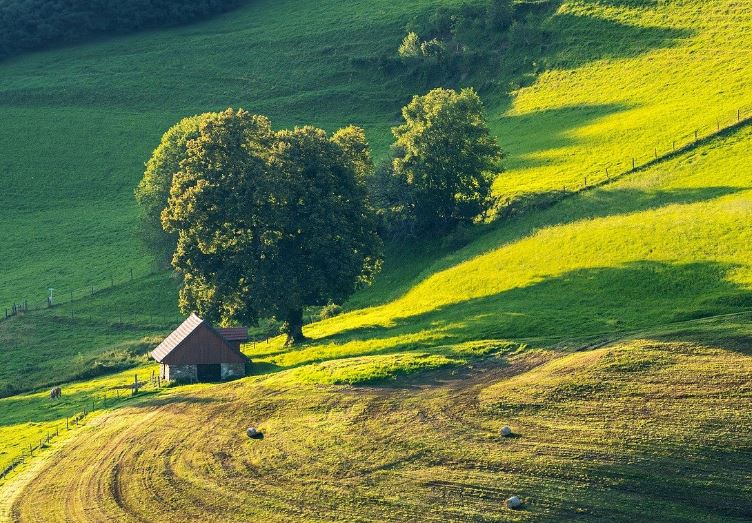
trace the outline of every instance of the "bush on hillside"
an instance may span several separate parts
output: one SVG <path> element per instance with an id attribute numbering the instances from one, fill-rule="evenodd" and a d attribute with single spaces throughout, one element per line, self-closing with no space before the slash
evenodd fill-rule
<path id="1" fill-rule="evenodd" d="M 320 313 L 320 317 L 322 320 L 334 317 L 339 315 L 344 311 L 340 305 L 333 303 L 329 303 L 321 309 Z"/>
<path id="2" fill-rule="evenodd" d="M 418 35 L 414 32 L 408 32 L 398 49 L 399 56 L 406 59 L 418 57 L 420 54 L 420 41 Z"/>
<path id="3" fill-rule="evenodd" d="M 485 5 L 472 5 L 464 4 L 455 8 L 440 7 L 416 17 L 406 27 L 407 33 L 397 51 L 402 63 L 402 73 L 407 74 L 423 85 L 456 85 L 463 79 L 481 70 L 496 70 L 511 50 L 538 51 L 545 40 L 545 32 L 540 28 L 546 12 L 532 12 L 521 4 L 515 5 L 512 0 L 488 0 Z"/>
<path id="4" fill-rule="evenodd" d="M 103 34 L 124 34 L 147 28 L 174 26 L 205 18 L 230 9 L 240 4 L 244 0 L 136 0 L 132 1 L 110 0 L 0 0 L 0 58 L 54 45 L 80 42 L 94 35 Z"/>

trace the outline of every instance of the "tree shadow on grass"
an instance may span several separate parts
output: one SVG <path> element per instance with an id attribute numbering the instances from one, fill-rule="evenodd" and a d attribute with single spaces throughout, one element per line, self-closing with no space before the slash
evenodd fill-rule
<path id="1" fill-rule="evenodd" d="M 395 344 L 391 341 L 380 348 L 359 352 L 355 346 L 352 355 L 342 351 L 332 352 L 333 358 L 340 358 L 418 351 L 461 357 L 468 355 L 455 345 L 476 340 L 508 340 L 543 349 L 570 349 L 581 345 L 608 341 L 630 332 L 652 328 L 695 317 L 737 312 L 739 303 L 752 303 L 752 293 L 728 280 L 726 276 L 736 266 L 711 262 L 676 264 L 643 261 L 620 266 L 576 270 L 524 287 L 441 307 L 429 312 L 394 319 L 392 327 L 374 326 L 347 330 L 316 340 L 317 343 L 333 343 L 340 346 L 357 341 L 392 340 L 421 333 L 432 333 L 436 335 Z M 300 349 L 295 366 L 326 361 L 332 358 L 322 357 L 320 349 L 313 345 L 310 359 L 304 357 L 309 348 Z"/>
<path id="2" fill-rule="evenodd" d="M 592 104 L 551 108 L 523 114 L 504 115 L 499 119 L 490 122 L 492 133 L 502 136 L 504 149 L 510 153 L 504 164 L 505 168 L 526 169 L 555 165 L 561 159 L 536 157 L 543 152 L 562 148 L 576 144 L 578 139 L 572 134 L 574 130 L 585 127 L 609 116 L 631 109 L 631 105 L 615 104 Z M 535 129 L 544 130 L 546 132 L 531 132 Z"/>
<path id="3" fill-rule="evenodd" d="M 528 213 L 485 225 L 475 226 L 464 236 L 456 235 L 454 239 L 430 240 L 403 246 L 386 259 L 384 273 L 364 292 L 354 297 L 347 308 L 362 308 L 384 304 L 397 299 L 425 279 L 436 273 L 478 256 L 527 237 L 541 229 L 591 219 L 630 214 L 673 205 L 698 203 L 740 192 L 740 188 L 719 186 L 699 188 L 649 191 L 631 188 L 601 188 L 581 193 L 573 198 L 566 199 L 536 213 Z M 400 267 L 390 268 L 397 263 Z M 383 286 L 388 292 L 382 291 Z"/>
<path id="4" fill-rule="evenodd" d="M 552 44 L 543 57 L 550 66 L 555 69 L 580 67 L 593 61 L 631 58 L 658 49 L 672 47 L 695 34 L 692 30 L 680 28 L 649 26 L 635 26 L 607 19 L 568 13 L 551 16 L 544 25 L 545 30 L 551 35 Z M 641 0 L 642 7 L 648 7 L 647 3 Z M 620 0 L 608 0 L 612 3 Z"/>

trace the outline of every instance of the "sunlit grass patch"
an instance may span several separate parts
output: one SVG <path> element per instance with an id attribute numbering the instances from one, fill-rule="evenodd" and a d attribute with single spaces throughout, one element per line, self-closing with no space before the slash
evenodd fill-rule
<path id="1" fill-rule="evenodd" d="M 415 352 L 387 355 L 340 359 L 317 364 L 312 364 L 296 370 L 291 374 L 292 378 L 305 382 L 327 384 L 357 384 L 374 383 L 388 379 L 394 379 L 417 372 L 433 370 L 440 368 L 463 363 L 463 361 L 440 355 Z"/>

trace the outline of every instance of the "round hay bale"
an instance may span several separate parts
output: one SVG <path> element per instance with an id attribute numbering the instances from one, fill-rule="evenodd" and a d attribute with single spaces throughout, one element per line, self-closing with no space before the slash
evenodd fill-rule
<path id="1" fill-rule="evenodd" d="M 258 433 L 257 429 L 254 427 L 249 427 L 247 430 L 247 435 L 249 438 L 253 438 L 257 437 Z"/>
<path id="2" fill-rule="evenodd" d="M 509 437 L 513 434 L 512 429 L 508 426 L 503 426 L 500 430 L 500 435 L 503 437 Z"/>
<path id="3" fill-rule="evenodd" d="M 521 507 L 522 505 L 522 500 L 517 496 L 512 496 L 506 500 L 506 506 L 511 509 L 517 509 Z"/>

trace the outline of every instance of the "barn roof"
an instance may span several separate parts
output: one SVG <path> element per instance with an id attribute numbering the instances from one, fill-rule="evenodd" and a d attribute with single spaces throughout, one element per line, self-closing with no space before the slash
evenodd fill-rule
<path id="1" fill-rule="evenodd" d="M 246 360 L 245 356 L 228 344 L 228 339 L 206 322 L 195 314 L 191 314 L 186 320 L 160 343 L 151 353 L 152 357 L 160 363 L 175 364 L 230 363 L 240 363 Z M 248 332 L 244 329 L 236 328 L 229 334 L 235 338 L 229 341 L 238 341 L 242 331 Z"/>
<path id="2" fill-rule="evenodd" d="M 224 328 L 216 329 L 219 333 L 225 340 L 230 341 L 239 341 L 243 342 L 248 340 L 248 329 L 243 327 L 233 327 L 231 328 Z"/>

